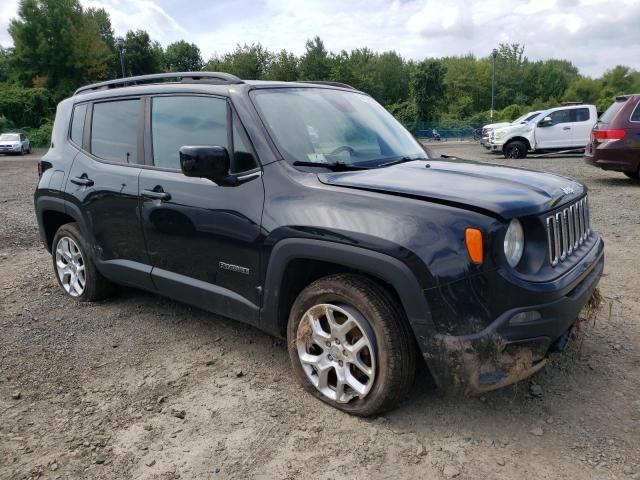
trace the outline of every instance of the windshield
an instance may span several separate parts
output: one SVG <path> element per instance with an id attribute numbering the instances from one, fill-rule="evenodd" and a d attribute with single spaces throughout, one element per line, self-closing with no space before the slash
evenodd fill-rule
<path id="1" fill-rule="evenodd" d="M 310 162 L 320 164 L 337 163 L 373 167 L 402 159 L 428 159 L 426 152 L 404 127 L 390 114 L 374 100 L 367 95 L 339 90 L 319 88 L 291 88 L 254 90 L 251 95 L 269 131 L 285 158 L 293 162 Z"/>
<path id="2" fill-rule="evenodd" d="M 537 116 L 537 115 L 541 112 L 538 111 L 534 112 L 529 112 L 523 115 L 512 122 L 514 124 L 524 123 L 528 122 Z"/>
<path id="3" fill-rule="evenodd" d="M 19 139 L 19 135 L 17 134 L 3 134 L 1 135 L 0 136 L 0 141 L 18 141 Z"/>

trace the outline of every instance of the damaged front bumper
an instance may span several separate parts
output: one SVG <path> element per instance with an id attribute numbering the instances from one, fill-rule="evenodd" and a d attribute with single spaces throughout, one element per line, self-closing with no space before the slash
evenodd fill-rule
<path id="1" fill-rule="evenodd" d="M 582 309 L 594 292 L 604 268 L 604 255 L 601 249 L 592 266 L 590 272 L 566 294 L 549 302 L 511 309 L 501 315 L 487 327 L 478 333 L 460 336 L 439 334 L 430 339 L 423 338 L 422 351 L 429 369 L 439 387 L 451 393 L 478 394 L 515 383 L 528 377 L 542 368 L 550 351 L 562 351 L 566 345 L 570 332 Z"/>

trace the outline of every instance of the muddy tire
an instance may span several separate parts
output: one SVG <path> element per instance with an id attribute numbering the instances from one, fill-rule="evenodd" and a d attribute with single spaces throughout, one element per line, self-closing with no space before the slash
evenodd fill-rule
<path id="1" fill-rule="evenodd" d="M 522 159 L 526 157 L 528 152 L 527 146 L 524 142 L 517 140 L 513 140 L 505 145 L 503 149 L 503 153 L 505 158 Z"/>
<path id="2" fill-rule="evenodd" d="M 296 299 L 291 310 L 287 330 L 288 349 L 294 374 L 306 391 L 329 405 L 351 414 L 365 417 L 381 413 L 394 407 L 408 392 L 413 382 L 416 363 L 415 343 L 402 308 L 386 289 L 367 277 L 353 274 L 338 274 L 319 279 L 304 289 Z"/>
<path id="3" fill-rule="evenodd" d="M 52 257 L 54 272 L 58 281 L 64 292 L 78 301 L 87 302 L 100 300 L 112 295 L 115 289 L 114 285 L 97 270 L 89 253 L 91 249 L 80 232 L 78 225 L 74 222 L 62 225 L 55 234 L 52 244 Z"/>

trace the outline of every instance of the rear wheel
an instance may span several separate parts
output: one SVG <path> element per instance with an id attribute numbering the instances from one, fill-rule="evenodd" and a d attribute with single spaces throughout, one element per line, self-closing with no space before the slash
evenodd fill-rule
<path id="1" fill-rule="evenodd" d="M 20 155 L 23 156 L 25 155 L 25 150 L 23 145 L 21 148 Z"/>
<path id="2" fill-rule="evenodd" d="M 89 248 L 76 223 L 69 223 L 60 227 L 54 237 L 52 248 L 52 257 L 54 270 L 57 279 L 64 292 L 79 301 L 94 301 L 102 299 L 113 293 L 114 285 L 98 272 L 93 261 L 89 255 Z"/>
<path id="3" fill-rule="evenodd" d="M 415 345 L 402 309 L 386 290 L 367 277 L 351 274 L 337 274 L 315 281 L 300 293 L 291 310 L 287 331 L 289 355 L 295 375 L 304 388 L 314 396 L 336 408 L 358 416 L 368 416 L 380 413 L 391 408 L 408 392 L 413 380 L 415 369 Z"/>
<path id="4" fill-rule="evenodd" d="M 513 140 L 505 145 L 503 151 L 505 158 L 520 159 L 525 158 L 527 154 L 528 149 L 524 142 L 517 140 Z"/>

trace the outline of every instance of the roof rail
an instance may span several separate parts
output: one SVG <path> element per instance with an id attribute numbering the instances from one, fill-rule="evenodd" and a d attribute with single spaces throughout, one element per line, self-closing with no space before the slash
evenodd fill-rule
<path id="1" fill-rule="evenodd" d="M 298 81 L 298 83 L 318 84 L 339 87 L 355 90 L 357 89 L 348 84 L 339 82 L 331 81 L 316 81 L 308 80 L 306 81 Z"/>
<path id="2" fill-rule="evenodd" d="M 241 79 L 234 75 L 221 72 L 173 72 L 169 73 L 154 74 L 130 77 L 123 78 L 96 83 L 81 87 L 75 91 L 74 95 L 95 91 L 117 88 L 147 83 L 159 83 L 169 80 L 186 83 L 196 83 L 235 84 L 244 83 Z"/>

